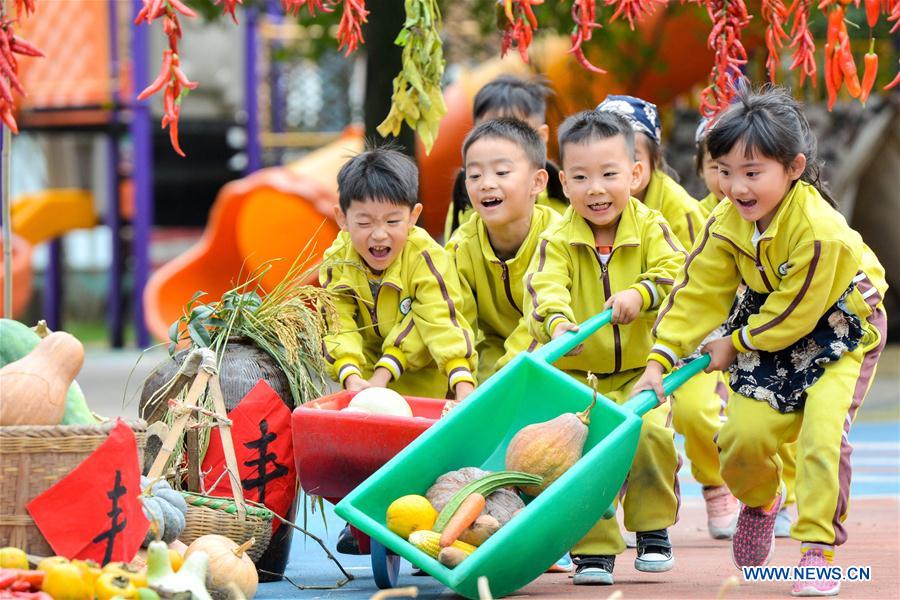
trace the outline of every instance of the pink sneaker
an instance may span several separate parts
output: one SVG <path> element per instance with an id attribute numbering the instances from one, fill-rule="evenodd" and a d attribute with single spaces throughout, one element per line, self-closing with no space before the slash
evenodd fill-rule
<path id="1" fill-rule="evenodd" d="M 708 528 L 710 536 L 714 539 L 729 539 L 733 537 L 737 521 L 739 509 L 737 500 L 730 492 L 726 485 L 703 488 L 702 493 L 705 501 L 708 520 Z"/>
<path id="2" fill-rule="evenodd" d="M 801 580 L 795 582 L 791 592 L 792 596 L 837 596 L 840 590 L 840 581 L 836 580 Z M 799 567 L 815 567 L 826 568 L 831 566 L 825 557 L 822 550 L 818 548 L 810 548 L 805 551 L 802 556 L 799 563 Z"/>
<path id="3" fill-rule="evenodd" d="M 762 508 L 752 508 L 741 504 L 740 512 L 732 542 L 732 556 L 734 564 L 739 568 L 746 566 L 762 566 L 768 563 L 774 551 L 774 528 L 777 515 L 783 500 L 783 491 L 780 490 L 771 509 L 767 511 Z"/>

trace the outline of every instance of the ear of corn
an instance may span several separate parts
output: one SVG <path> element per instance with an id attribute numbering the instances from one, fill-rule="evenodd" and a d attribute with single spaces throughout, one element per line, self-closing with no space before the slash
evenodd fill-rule
<path id="1" fill-rule="evenodd" d="M 440 534 L 434 531 L 425 530 L 422 530 L 411 533 L 408 539 L 410 543 L 433 558 L 437 558 L 441 550 L 440 543 Z M 467 554 L 471 554 L 476 548 L 475 546 L 459 541 L 452 543 L 452 547 L 459 549 Z"/>

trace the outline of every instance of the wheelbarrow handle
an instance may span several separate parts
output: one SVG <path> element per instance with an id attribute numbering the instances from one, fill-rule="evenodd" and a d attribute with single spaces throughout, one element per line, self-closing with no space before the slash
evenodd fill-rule
<path id="1" fill-rule="evenodd" d="M 662 384 L 664 392 L 669 395 L 691 378 L 706 368 L 710 362 L 710 357 L 707 353 L 687 363 L 662 379 Z M 658 406 L 658 400 L 653 390 L 645 390 L 627 401 L 625 408 L 630 409 L 639 416 L 643 415 Z"/>
<path id="2" fill-rule="evenodd" d="M 578 331 L 569 331 L 535 351 L 536 356 L 552 364 L 573 349 L 583 342 L 600 328 L 610 323 L 612 315 L 612 309 L 610 308 L 590 318 L 579 325 Z"/>

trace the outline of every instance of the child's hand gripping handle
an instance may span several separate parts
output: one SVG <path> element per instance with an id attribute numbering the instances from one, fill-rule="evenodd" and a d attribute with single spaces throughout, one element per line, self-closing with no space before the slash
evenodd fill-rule
<path id="1" fill-rule="evenodd" d="M 670 394 L 695 375 L 703 371 L 710 364 L 710 357 L 707 353 L 687 363 L 682 367 L 674 371 L 662 380 L 663 389 L 666 395 Z M 643 415 L 658 406 L 659 402 L 653 390 L 645 390 L 628 400 L 625 406 L 639 416 Z"/>
<path id="2" fill-rule="evenodd" d="M 536 351 L 535 355 L 540 359 L 545 360 L 549 363 L 553 363 L 583 342 L 604 325 L 610 323 L 612 315 L 612 309 L 608 309 L 580 324 L 578 331 L 570 331 L 551 341 Z"/>

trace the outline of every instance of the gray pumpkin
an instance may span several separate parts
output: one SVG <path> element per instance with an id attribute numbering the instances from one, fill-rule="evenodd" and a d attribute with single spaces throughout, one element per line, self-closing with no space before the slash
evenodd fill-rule
<path id="1" fill-rule="evenodd" d="M 187 505 L 182 495 L 177 491 L 172 489 L 167 482 L 161 480 L 153 484 L 150 490 L 150 495 L 141 495 L 145 515 L 148 519 L 157 523 L 159 530 L 158 538 L 167 543 L 174 541 L 184 531 L 186 524 Z M 144 541 L 145 546 L 158 537 L 150 529 Z M 141 485 L 144 490 L 150 485 L 150 480 L 146 477 L 141 477 Z"/>

